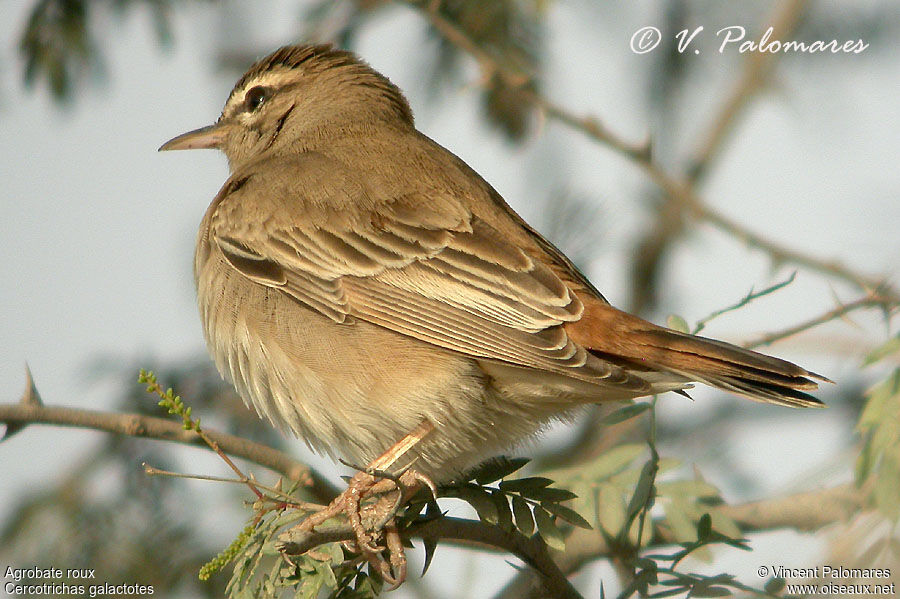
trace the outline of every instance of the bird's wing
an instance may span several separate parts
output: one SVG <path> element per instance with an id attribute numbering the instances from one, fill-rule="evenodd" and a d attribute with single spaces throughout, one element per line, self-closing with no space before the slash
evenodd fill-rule
<path id="1" fill-rule="evenodd" d="M 442 192 L 416 193 L 374 202 L 363 186 L 325 157 L 308 155 L 285 168 L 264 176 L 234 174 L 214 201 L 208 236 L 235 269 L 255 282 L 280 290 L 338 323 L 358 318 L 465 355 L 551 371 L 599 384 L 640 391 L 648 389 L 647 382 L 593 355 L 571 340 L 562 325 L 580 319 L 584 308 L 578 296 L 548 267 L 505 240 L 494 228 L 471 214 L 458 200 Z"/>

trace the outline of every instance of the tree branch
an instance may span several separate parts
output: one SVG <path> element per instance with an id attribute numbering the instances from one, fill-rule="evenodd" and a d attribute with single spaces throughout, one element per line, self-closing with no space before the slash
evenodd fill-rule
<path id="1" fill-rule="evenodd" d="M 112 413 L 65 407 L 52 407 L 26 400 L 27 392 L 19 404 L 0 404 L 0 422 L 7 425 L 7 438 L 10 430 L 17 432 L 23 427 L 30 424 L 46 424 L 91 429 L 134 437 L 141 437 L 175 442 L 187 445 L 207 447 L 195 432 L 183 430 L 180 422 L 132 413 Z M 331 483 L 306 465 L 275 449 L 234 435 L 208 430 L 207 434 L 216 441 L 224 452 L 260 465 L 280 474 L 291 480 L 301 481 L 318 502 L 326 503 L 338 493 Z"/>
<path id="2" fill-rule="evenodd" d="M 404 538 L 418 538 L 436 543 L 440 541 L 466 547 L 495 552 L 500 551 L 517 556 L 532 568 L 531 580 L 535 583 L 535 589 L 541 597 L 573 599 L 581 598 L 554 560 L 547 546 L 538 534 L 529 538 L 514 530 L 506 530 L 474 520 L 444 516 L 435 519 L 414 523 L 401 532 Z M 300 554 L 324 543 L 353 540 L 356 536 L 348 522 L 337 525 L 320 526 L 314 531 L 302 531 L 290 530 L 279 538 L 284 543 L 283 550 L 290 555 Z"/>
<path id="3" fill-rule="evenodd" d="M 504 591 L 503 597 L 518 597 L 537 592 L 534 596 L 579 597 L 565 577 L 590 561 L 610 555 L 610 549 L 602 536 L 593 531 L 575 530 L 567 541 L 567 551 L 559 552 L 549 550 L 539 536 L 528 538 L 514 531 L 507 531 L 480 522 L 453 518 L 441 518 L 409 528 L 408 535 L 430 540 L 441 540 L 486 549 L 506 551 L 519 557 L 541 574 L 537 577 L 520 575 Z M 43 406 L 29 377 L 29 384 L 21 403 L 0 405 L 0 422 L 17 429 L 32 424 L 48 424 L 93 429 L 123 435 L 171 441 L 189 445 L 202 445 L 197 433 L 183 430 L 178 422 L 136 414 L 119 414 L 73 408 Z M 863 505 L 863 495 L 850 484 L 823 490 L 733 506 L 724 505 L 711 508 L 710 512 L 719 512 L 738 522 L 747 532 L 787 527 L 805 531 L 814 531 L 833 522 L 847 519 Z M 322 503 L 328 503 L 338 491 L 308 467 L 280 451 L 236 436 L 207 430 L 208 434 L 228 453 L 278 472 L 293 480 L 309 480 L 311 493 Z M 672 532 L 657 523 L 649 547 L 673 542 Z M 332 530 L 321 533 L 342 536 Z"/>
<path id="4" fill-rule="evenodd" d="M 659 217 L 660 229 L 651 233 L 662 244 L 678 232 L 684 215 L 707 222 L 723 232 L 767 253 L 776 262 L 792 263 L 835 279 L 849 283 L 867 292 L 874 290 L 894 304 L 900 304 L 900 293 L 881 279 L 860 273 L 833 260 L 825 260 L 779 244 L 740 224 L 710 207 L 695 191 L 693 184 L 705 171 L 753 93 L 762 87 L 764 76 L 771 72 L 774 54 L 766 54 L 761 58 L 747 61 L 744 71 L 729 99 L 722 108 L 693 161 L 690 176 L 680 179 L 669 174 L 653 160 L 649 143 L 637 144 L 629 143 L 613 133 L 592 116 L 580 116 L 522 86 L 530 80 L 528 75 L 511 70 L 481 48 L 454 24 L 439 14 L 437 2 L 422 3 L 411 0 L 402 1 L 420 11 L 447 40 L 472 56 L 479 64 L 486 75 L 496 74 L 525 94 L 551 118 L 588 137 L 626 157 L 645 172 L 668 198 Z M 798 24 L 808 0 L 786 0 L 773 18 L 770 25 L 786 36 Z M 482 77 L 482 85 L 490 85 L 492 77 Z"/>
<path id="5" fill-rule="evenodd" d="M 574 588 L 556 562 L 551 552 L 539 535 L 528 538 L 516 531 L 506 531 L 500 528 L 474 521 L 454 519 L 444 517 L 431 521 L 413 529 L 413 534 L 424 539 L 436 541 L 441 540 L 459 541 L 482 547 L 500 547 L 517 556 L 533 567 L 532 572 L 539 572 L 540 576 L 532 576 L 549 595 L 544 596 L 567 598 L 577 598 L 581 596 Z"/>
<path id="6" fill-rule="evenodd" d="M 878 307 L 884 310 L 888 315 L 898 310 L 898 304 L 888 298 L 875 295 L 868 295 L 850 303 L 841 305 L 818 316 L 788 328 L 763 335 L 742 345 L 747 348 L 752 349 L 769 345 L 775 342 L 795 335 L 820 325 L 842 317 L 855 310 L 874 307 Z"/>
<path id="7" fill-rule="evenodd" d="M 592 116 L 578 116 L 561 106 L 530 90 L 529 85 L 533 78 L 531 74 L 521 72 L 501 63 L 498 59 L 483 49 L 460 28 L 442 15 L 439 10 L 440 1 L 417 2 L 416 0 L 402 0 L 407 4 L 424 14 L 433 27 L 448 41 L 473 57 L 481 68 L 483 85 L 489 85 L 494 75 L 502 79 L 510 88 L 517 89 L 527 100 L 543 110 L 549 116 L 556 119 L 627 156 L 637 160 L 649 160 L 650 148 L 648 143 L 636 144 L 628 142 L 605 127 L 599 120 Z"/>
<path id="8" fill-rule="evenodd" d="M 140 437 L 174 442 L 194 446 L 207 447 L 195 432 L 184 430 L 179 422 L 132 413 L 112 413 L 65 407 L 49 407 L 42 404 L 29 376 L 26 391 L 21 402 L 17 404 L 0 404 L 0 422 L 16 432 L 31 424 L 46 424 L 90 429 L 133 437 Z M 552 559 L 546 545 L 538 535 L 529 539 L 514 531 L 507 531 L 475 521 L 452 518 L 440 518 L 409 529 L 412 536 L 429 540 L 443 540 L 477 547 L 509 552 L 519 557 L 541 574 L 538 579 L 547 596 L 569 599 L 581 598 Z M 304 464 L 273 448 L 232 435 L 206 429 L 206 433 L 214 440 L 224 452 L 268 468 L 292 480 L 306 481 L 313 496 L 322 504 L 327 504 L 339 492 L 326 480 Z M 322 543 L 353 538 L 349 525 L 344 532 L 340 527 L 321 531 Z M 304 541 L 319 543 L 318 537 Z"/>
<path id="9" fill-rule="evenodd" d="M 814 532 L 834 523 L 849 520 L 864 506 L 865 494 L 850 483 L 830 488 L 741 504 L 710 507 L 710 514 L 719 513 L 737 522 L 745 533 L 767 531 L 786 528 L 804 532 Z M 612 549 L 601 535 L 595 531 L 576 529 L 566 540 L 565 552 L 551 551 L 552 556 L 562 572 L 571 575 L 588 563 L 612 555 Z M 529 572 L 522 572 L 507 585 L 495 599 L 515 599 L 541 596 L 532 592 L 534 583 Z M 656 522 L 651 539 L 645 549 L 673 543 L 675 539 L 672 531 Z"/>
<path id="10" fill-rule="evenodd" d="M 752 52 L 747 54 L 745 65 L 730 94 L 711 123 L 698 148 L 687 170 L 687 179 L 693 183 L 699 182 L 708 171 L 713 161 L 717 157 L 738 119 L 755 95 L 765 86 L 777 57 L 777 53 Z M 771 18 L 767 20 L 773 30 L 772 39 L 786 39 L 794 31 L 805 13 L 809 0 L 788 0 L 777 6 Z"/>

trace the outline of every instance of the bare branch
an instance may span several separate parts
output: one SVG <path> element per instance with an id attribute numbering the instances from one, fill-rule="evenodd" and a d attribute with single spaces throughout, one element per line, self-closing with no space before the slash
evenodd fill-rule
<path id="1" fill-rule="evenodd" d="M 775 262 L 795 264 L 851 284 L 866 292 L 877 292 L 893 304 L 900 304 L 900 293 L 882 279 L 859 273 L 835 260 L 825 260 L 787 247 L 770 240 L 736 222 L 698 201 L 694 206 L 696 216 L 749 245 L 765 251 Z"/>
<path id="2" fill-rule="evenodd" d="M 776 53 L 752 52 L 747 54 L 745 65 L 731 92 L 705 134 L 687 170 L 687 178 L 695 183 L 701 180 L 722 148 L 727 137 L 733 130 L 738 118 L 759 90 L 765 86 L 777 57 Z M 787 0 L 776 7 L 774 15 L 767 21 L 773 30 L 772 39 L 788 39 L 805 13 L 809 0 Z"/>
<path id="3" fill-rule="evenodd" d="M 696 335 L 700 333 L 709 322 L 727 313 L 735 311 L 740 309 L 757 299 L 775 292 L 791 284 L 796 279 L 796 270 L 785 280 L 757 292 L 752 289 L 750 292 L 737 302 L 724 308 L 713 311 L 712 313 L 697 321 L 692 333 Z"/>
<path id="4" fill-rule="evenodd" d="M 451 43 L 469 54 L 478 62 L 482 72 L 482 81 L 484 85 L 489 85 L 495 75 L 501 78 L 507 85 L 518 90 L 526 99 L 540 108 L 549 116 L 581 131 L 593 139 L 611 147 L 617 151 L 637 160 L 648 160 L 650 152 L 649 143 L 635 144 L 626 141 L 602 125 L 600 121 L 592 116 L 579 116 L 527 88 L 532 79 L 531 74 L 521 72 L 503 64 L 469 37 L 465 32 L 443 16 L 439 11 L 440 1 L 431 1 L 426 8 L 419 2 L 412 0 L 405 0 L 405 2 L 423 13 L 434 27 Z"/>
<path id="5" fill-rule="evenodd" d="M 37 395 L 26 391 L 21 403 L 0 405 L 0 422 L 19 429 L 30 424 L 47 424 L 91 429 L 117 434 L 176 442 L 181 444 L 207 447 L 197 433 L 184 430 L 179 422 L 137 414 L 121 414 L 74 408 L 45 406 L 28 399 Z M 544 542 L 538 536 L 528 539 L 515 532 L 509 532 L 478 522 L 446 518 L 415 526 L 413 532 L 415 537 L 437 540 L 442 539 L 478 547 L 506 551 L 518 556 L 541 573 L 542 585 L 551 597 L 568 598 L 580 597 L 553 561 Z M 236 436 L 206 429 L 206 433 L 225 452 L 273 470 L 292 480 L 306 481 L 310 491 L 321 503 L 326 504 L 337 495 L 337 490 L 326 480 L 304 464 L 277 450 Z M 323 533 L 341 536 L 340 531 Z M 27 387 L 33 390 L 33 382 Z"/>
<path id="6" fill-rule="evenodd" d="M 500 76 L 509 83 L 518 84 L 521 93 L 525 94 L 550 117 L 627 157 L 645 172 L 667 197 L 659 216 L 657 229 L 648 234 L 663 246 L 683 229 L 684 216 L 707 222 L 722 231 L 770 255 L 774 261 L 798 265 L 838 280 L 842 280 L 868 292 L 875 289 L 892 303 L 900 304 L 900 293 L 881 279 L 860 273 L 838 262 L 826 260 L 783 246 L 744 226 L 715 210 L 699 197 L 693 187 L 694 180 L 702 173 L 718 150 L 727 132 L 754 92 L 761 88 L 764 76 L 771 72 L 773 55 L 766 55 L 765 59 L 749 60 L 729 100 L 723 108 L 697 154 L 692 169 L 693 175 L 682 180 L 666 172 L 652 158 L 649 144 L 635 144 L 625 141 L 600 124 L 600 120 L 592 116 L 578 116 L 565 108 L 521 86 L 529 81 L 529 76 L 506 67 L 481 48 L 453 24 L 439 14 L 436 1 L 427 5 L 411 0 L 403 1 L 421 12 L 448 41 L 474 57 L 485 74 Z M 774 17 L 771 26 L 786 36 L 799 21 L 808 0 L 787 0 Z M 490 85 L 492 77 L 483 77 L 482 85 Z"/>
<path id="7" fill-rule="evenodd" d="M 714 511 L 734 520 L 746 532 L 766 531 L 787 528 L 802 532 L 814 532 L 835 523 L 848 521 L 864 507 L 866 492 L 849 483 L 821 490 L 805 492 L 791 495 L 735 505 L 724 505 L 716 507 Z"/>
<path id="8" fill-rule="evenodd" d="M 868 295 L 853 302 L 841 305 L 816 317 L 783 330 L 769 333 L 743 345 L 750 349 L 765 346 L 808 330 L 820 325 L 842 317 L 850 312 L 860 309 L 878 307 L 885 311 L 888 315 L 898 310 L 898 302 L 876 295 Z"/>
<path id="9" fill-rule="evenodd" d="M 132 413 L 112 413 L 74 408 L 28 404 L 24 403 L 0 405 L 0 422 L 16 429 L 31 424 L 45 424 L 92 429 L 117 434 L 176 442 L 181 444 L 207 447 L 200 436 L 193 432 L 184 430 L 179 422 Z M 307 485 L 311 494 L 319 501 L 326 503 L 337 494 L 337 490 L 323 476 L 286 454 L 272 448 L 237 436 L 210 430 L 206 433 L 228 454 L 244 459 L 284 475 L 287 479 L 300 481 Z"/>

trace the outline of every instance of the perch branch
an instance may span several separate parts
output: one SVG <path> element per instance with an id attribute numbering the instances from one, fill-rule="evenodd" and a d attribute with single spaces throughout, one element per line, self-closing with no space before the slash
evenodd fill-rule
<path id="1" fill-rule="evenodd" d="M 179 422 L 166 419 L 131 413 L 113 413 L 66 407 L 54 407 L 26 401 L 24 397 L 21 403 L 0 405 L 0 423 L 7 424 L 7 430 L 18 430 L 30 424 L 45 424 L 97 430 L 117 434 L 176 442 L 180 444 L 207 447 L 196 433 L 183 430 Z M 301 481 L 318 501 L 325 503 L 335 496 L 337 491 L 327 480 L 304 464 L 273 448 L 236 436 L 211 430 L 206 433 L 228 454 L 247 460 L 281 474 L 291 480 Z"/>

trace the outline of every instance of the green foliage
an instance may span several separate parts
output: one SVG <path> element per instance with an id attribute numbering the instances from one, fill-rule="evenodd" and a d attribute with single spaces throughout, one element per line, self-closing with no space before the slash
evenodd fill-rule
<path id="1" fill-rule="evenodd" d="M 856 465 L 856 481 L 858 486 L 870 485 L 871 492 L 870 497 L 876 507 L 887 517 L 896 522 L 900 516 L 900 368 L 897 368 L 881 383 L 868 392 L 868 398 L 856 428 L 864 441 Z"/>
<path id="2" fill-rule="evenodd" d="M 594 525 L 606 538 L 611 550 L 632 572 L 630 580 L 620 595 L 621 599 L 637 594 L 650 597 L 664 597 L 687 594 L 693 598 L 732 595 L 736 590 L 764 596 L 768 591 L 748 587 L 727 574 L 709 576 L 681 571 L 678 566 L 688 555 L 705 560 L 710 556 L 709 545 L 724 544 L 749 551 L 736 523 L 720 513 L 710 510 L 711 506 L 722 502 L 718 489 L 702 479 L 697 472 L 692 479 L 672 477 L 682 464 L 677 460 L 658 456 L 655 439 L 656 400 L 625 406 L 607 416 L 603 422 L 612 425 L 645 417 L 648 421 L 648 443 L 628 443 L 617 446 L 590 462 L 554 471 L 548 476 L 579 494 L 571 506 L 578 512 L 591 515 Z M 645 553 L 645 548 L 658 531 L 666 532 L 674 540 L 676 548 L 670 553 Z M 662 507 L 663 516 L 650 520 L 650 509 L 657 504 Z"/>
<path id="3" fill-rule="evenodd" d="M 146 390 L 149 393 L 157 394 L 160 398 L 158 405 L 167 409 L 168 413 L 177 415 L 182 417 L 182 427 L 186 430 L 192 430 L 198 433 L 202 430 L 200 426 L 200 419 L 193 420 L 191 416 L 192 408 L 185 406 L 180 396 L 175 394 L 172 388 L 168 388 L 164 391 L 159 384 L 155 375 L 152 371 L 148 371 L 141 369 L 139 375 L 138 382 L 147 385 Z"/>
<path id="4" fill-rule="evenodd" d="M 173 0 L 109 0 L 102 2 L 83 0 L 40 0 L 34 3 L 18 45 L 19 52 L 24 62 L 24 81 L 29 87 L 42 79 L 46 80 L 54 99 L 58 101 L 69 100 L 75 88 L 88 70 L 98 71 L 102 62 L 101 47 L 96 41 L 92 31 L 92 22 L 100 8 L 105 7 L 119 13 L 138 5 L 148 9 L 154 24 L 158 40 L 164 44 L 171 40 L 170 16 Z"/>
<path id="5" fill-rule="evenodd" d="M 672 329 L 684 333 L 690 333 L 690 329 L 686 321 L 683 317 L 675 314 L 672 314 L 667 317 L 667 326 Z"/>
<path id="6" fill-rule="evenodd" d="M 271 511 L 258 518 L 258 522 L 247 526 L 238 538 L 242 545 L 231 557 L 234 563 L 232 576 L 226 587 L 227 596 L 236 599 L 250 598 L 271 599 L 286 597 L 294 597 L 298 599 L 316 599 L 324 589 L 330 589 L 329 597 L 374 597 L 380 590 L 381 584 L 368 576 L 359 565 L 347 560 L 339 543 L 328 543 L 321 545 L 301 556 L 284 557 L 277 547 L 277 536 L 280 531 L 299 520 L 306 513 L 293 511 Z"/>
<path id="7" fill-rule="evenodd" d="M 552 478 L 569 489 L 576 495 L 572 507 L 576 512 L 589 515 L 588 523 L 599 530 L 608 538 L 637 546 L 649 540 L 650 527 L 642 529 L 640 516 L 654 504 L 658 495 L 656 480 L 658 474 L 672 469 L 679 464 L 674 460 L 660 459 L 652 444 L 638 443 L 626 443 L 613 448 L 589 463 L 575 465 L 548 473 Z M 653 415 L 655 411 L 654 403 L 642 402 L 625 406 L 606 416 L 602 422 L 607 425 L 618 424 L 648 414 Z M 642 455 L 648 457 L 642 462 L 637 461 Z"/>
<path id="8" fill-rule="evenodd" d="M 869 353 L 865 358 L 863 362 L 863 366 L 869 366 L 895 354 L 900 353 L 900 333 L 899 333 Z"/>
<path id="9" fill-rule="evenodd" d="M 122 435 L 96 436 L 84 455 L 65 456 L 66 467 L 57 474 L 30 486 L 27 493 L 8 503 L 0 530 L 0 562 L 8 564 L 32 564 L 45 567 L 95 568 L 99 582 L 119 583 L 134 582 L 154 587 L 156 596 L 178 596 L 222 598 L 225 580 L 198 581 L 197 570 L 218 548 L 210 544 L 208 532 L 198 516 L 198 502 L 195 492 L 180 478 L 161 476 L 148 477 L 138 465 L 144 461 L 166 469 L 174 468 L 173 450 L 178 451 L 178 446 Z M 134 368 L 128 367 L 126 375 L 119 359 L 115 367 L 115 375 L 104 371 L 102 380 L 106 388 L 119 387 L 123 392 L 113 411 L 158 410 L 151 402 L 143 401 L 143 389 L 134 384 Z M 219 377 L 209 381 L 197 370 L 182 364 L 184 376 L 172 377 L 172 370 L 164 368 L 166 380 L 176 380 L 192 390 L 209 382 L 209 389 L 217 388 Z"/>
<path id="10" fill-rule="evenodd" d="M 88 66 L 96 63 L 96 49 L 88 31 L 88 6 L 86 2 L 73 0 L 44 0 L 37 3 L 32 11 L 19 44 L 19 51 L 25 62 L 24 80 L 27 85 L 33 85 L 39 78 L 45 78 L 54 97 L 60 101 L 68 96 L 74 82 Z"/>
<path id="11" fill-rule="evenodd" d="M 372 597 L 380 591 L 380 577 L 371 575 L 360 561 L 344 555 L 338 543 L 327 543 L 297 556 L 283 555 L 276 545 L 277 533 L 308 515 L 307 509 L 286 509 L 290 504 L 290 493 L 282 494 L 279 489 L 276 497 L 261 495 L 253 505 L 254 518 L 229 546 L 199 570 L 199 579 L 205 580 L 228 564 L 234 563 L 233 575 L 226 588 L 229 597 L 237 599 L 245 597 L 278 598 L 289 595 L 300 598 L 314 598 L 328 588 L 330 597 Z M 510 531 L 515 527 L 528 536 L 538 533 L 549 546 L 561 550 L 565 548 L 565 537 L 557 521 L 588 528 L 590 524 L 574 510 L 560 503 L 577 498 L 571 491 L 552 487 L 552 480 L 542 477 L 502 480 L 527 464 L 528 459 L 510 459 L 501 457 L 486 462 L 470 473 L 470 480 L 441 488 L 441 497 L 456 497 L 471 504 L 482 522 Z M 198 420 L 191 418 L 191 410 L 171 388 L 163 389 L 154 373 L 141 369 L 137 382 L 146 385 L 146 391 L 160 397 L 158 404 L 170 413 L 181 417 L 183 428 L 200 434 L 210 444 Z M 401 530 L 413 523 L 439 517 L 432 497 L 415 500 L 398 514 L 398 523 Z M 426 545 L 426 570 L 433 557 L 437 542 L 429 541 Z M 425 505 L 429 507 L 424 517 L 418 516 Z"/>
<path id="12" fill-rule="evenodd" d="M 255 526 L 252 524 L 248 524 L 229 546 L 201 568 L 198 575 L 199 580 L 208 580 L 212 574 L 220 570 L 231 561 L 236 558 L 240 551 L 245 547 L 253 533 Z"/>
<path id="13" fill-rule="evenodd" d="M 565 524 L 590 529 L 591 525 L 576 510 L 561 504 L 577 497 L 572 491 L 551 486 L 554 481 L 544 477 L 528 477 L 516 479 L 504 479 L 527 464 L 529 460 L 520 458 L 512 459 L 502 457 L 487 461 L 470 474 L 472 482 L 458 483 L 440 488 L 441 496 L 459 498 L 469 503 L 475 510 L 480 520 L 508 531 L 515 529 L 527 537 L 533 536 L 536 531 L 550 547 L 560 550 L 565 548 L 565 536 L 559 524 Z"/>
<path id="14" fill-rule="evenodd" d="M 340 543 L 325 543 L 299 556 L 284 556 L 278 548 L 279 533 L 305 518 L 309 513 L 302 509 L 286 509 L 283 503 L 266 509 L 266 501 L 256 501 L 253 521 L 247 525 L 231 545 L 201 570 L 202 580 L 229 563 L 233 563 L 233 572 L 225 591 L 230 598 L 258 597 L 269 599 L 288 597 L 313 598 L 325 593 L 332 598 L 369 598 L 381 593 L 382 580 L 368 571 L 366 564 L 341 548 Z M 561 503 L 576 498 L 572 492 L 550 486 L 553 481 L 539 476 L 510 480 L 504 478 L 525 466 L 529 460 L 497 458 L 482 465 L 471 474 L 472 480 L 440 488 L 440 496 L 459 498 L 473 506 L 482 522 L 508 531 L 517 530 L 528 536 L 539 534 L 551 548 L 564 549 L 565 525 L 591 527 L 577 512 Z M 442 516 L 431 497 L 423 492 L 398 514 L 398 528 L 402 531 L 413 525 Z M 432 560 L 437 543 L 430 541 L 426 544 L 425 570 Z M 327 523 L 318 529 L 327 528 Z M 426 508 L 424 516 L 419 514 Z"/>
<path id="15" fill-rule="evenodd" d="M 694 540 L 677 543 L 677 549 L 670 553 L 649 554 L 633 559 L 634 572 L 631 582 L 619 595 L 619 599 L 625 599 L 637 593 L 643 597 L 659 598 L 686 594 L 687 597 L 706 597 L 733 596 L 737 590 L 756 595 L 769 596 L 776 587 L 771 580 L 762 591 L 739 582 L 730 574 L 705 575 L 694 573 L 685 573 L 676 568 L 687 557 L 713 544 L 724 544 L 744 550 L 750 551 L 744 539 L 733 538 L 714 529 L 713 520 L 709 514 L 705 514 L 697 520 Z M 662 587 L 658 590 L 652 591 L 652 587 Z"/>

